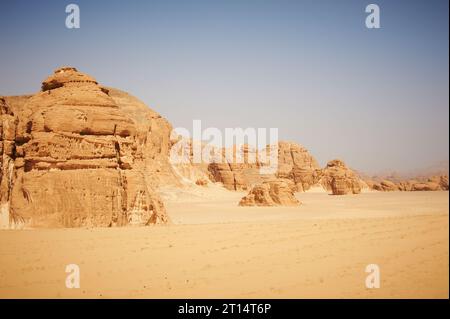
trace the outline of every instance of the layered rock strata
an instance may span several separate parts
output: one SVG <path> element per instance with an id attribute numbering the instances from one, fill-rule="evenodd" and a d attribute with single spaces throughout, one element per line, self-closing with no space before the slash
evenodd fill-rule
<path id="1" fill-rule="evenodd" d="M 170 222 L 163 204 L 154 189 L 157 179 L 151 176 L 151 172 L 167 170 L 170 181 L 170 168 L 167 159 L 170 125 L 154 112 L 138 104 L 124 93 L 99 86 L 95 79 L 70 67 L 65 67 L 57 70 L 43 82 L 41 91 L 34 95 L 23 97 L 4 97 L 0 99 L 1 119 L 1 140 L 0 145 L 1 163 L 0 185 L 1 225 L 4 229 L 24 226 L 39 227 L 59 227 L 144 225 Z"/>
<path id="2" fill-rule="evenodd" d="M 246 196 L 241 199 L 238 206 L 297 206 L 301 204 L 296 198 L 292 189 L 286 181 L 280 180 L 269 180 L 259 184 L 254 185 Z"/>
<path id="3" fill-rule="evenodd" d="M 318 183 L 322 185 L 326 190 L 331 190 L 332 194 L 337 195 L 355 194 L 359 194 L 364 186 L 363 182 L 355 172 L 346 166 L 344 162 L 340 160 L 333 160 L 328 162 L 326 167 L 320 172 L 320 177 Z"/>

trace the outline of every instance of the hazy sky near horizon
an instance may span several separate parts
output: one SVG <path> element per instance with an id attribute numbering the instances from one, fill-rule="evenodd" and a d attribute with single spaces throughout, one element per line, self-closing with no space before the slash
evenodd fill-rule
<path id="1" fill-rule="evenodd" d="M 39 91 L 41 81 L 61 65 L 70 65 L 95 77 L 101 84 L 119 88 L 129 92 L 163 115 L 176 127 L 192 128 L 192 120 L 200 119 L 204 128 L 216 127 L 222 130 L 227 127 L 279 127 L 279 139 L 296 141 L 309 149 L 322 165 L 332 158 L 343 158 L 351 167 L 368 172 L 387 170 L 406 170 L 430 166 L 449 157 L 449 82 L 448 1 L 377 1 L 373 0 L 313 1 L 266 1 L 262 0 L 194 1 L 19 1 L 0 2 L 0 95 L 17 95 Z M 379 4 L 381 11 L 381 29 L 366 29 L 365 24 L 365 6 L 371 3 Z M 67 29 L 65 8 L 68 3 L 78 3 L 81 13 L 81 29 Z"/>

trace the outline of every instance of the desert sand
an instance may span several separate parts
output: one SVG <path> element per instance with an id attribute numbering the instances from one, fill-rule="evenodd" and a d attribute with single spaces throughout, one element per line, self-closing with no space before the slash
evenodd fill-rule
<path id="1" fill-rule="evenodd" d="M 296 194 L 302 205 L 295 207 L 238 207 L 237 203 L 246 192 L 232 192 L 212 185 L 208 187 L 165 189 L 161 191 L 172 225 L 156 225 L 148 227 L 37 229 L 0 231 L 0 298 L 257 298 L 449 298 L 449 209 L 448 192 L 370 192 L 357 195 L 334 196 L 318 192 Z M 80 265 L 80 289 L 67 289 L 65 285 L 67 263 Z M 367 289 L 365 266 L 376 263 L 380 267 L 381 287 L 377 289 Z"/>

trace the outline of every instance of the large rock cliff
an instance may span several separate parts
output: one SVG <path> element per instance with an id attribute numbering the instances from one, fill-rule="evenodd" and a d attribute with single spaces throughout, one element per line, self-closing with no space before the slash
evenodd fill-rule
<path id="1" fill-rule="evenodd" d="M 168 161 L 169 139 L 171 127 L 169 123 L 136 99 L 121 91 L 102 87 L 93 78 L 70 67 L 65 67 L 57 70 L 43 82 L 41 91 L 31 96 L 0 98 L 0 169 L 0 224 L 2 228 L 13 228 L 25 226 L 38 227 L 59 227 L 144 225 L 169 222 L 163 203 L 155 191 L 155 187 L 162 178 L 168 183 L 176 183 Z"/>

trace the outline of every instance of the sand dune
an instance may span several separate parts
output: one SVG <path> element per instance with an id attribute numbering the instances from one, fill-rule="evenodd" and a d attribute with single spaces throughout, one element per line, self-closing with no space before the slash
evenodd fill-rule
<path id="1" fill-rule="evenodd" d="M 78 229 L 47 229 L 0 232 L 0 298 L 18 297 L 111 298 L 115 297 L 134 298 L 308 298 L 316 297 L 333 298 L 449 298 L 449 221 L 448 192 L 400 193 L 372 193 L 336 197 L 320 193 L 301 193 L 296 196 L 304 203 L 299 207 L 291 208 L 272 207 L 268 208 L 236 207 L 241 192 L 227 192 L 213 202 L 214 190 L 196 188 L 205 194 L 188 203 L 182 201 L 183 193 L 167 201 L 167 210 L 175 225 L 166 226 Z M 79 264 L 81 272 L 81 289 L 67 289 L 65 285 L 65 266 L 72 263 Z M 365 266 L 373 263 L 378 264 L 381 271 L 381 288 L 368 290 L 365 285 Z"/>

